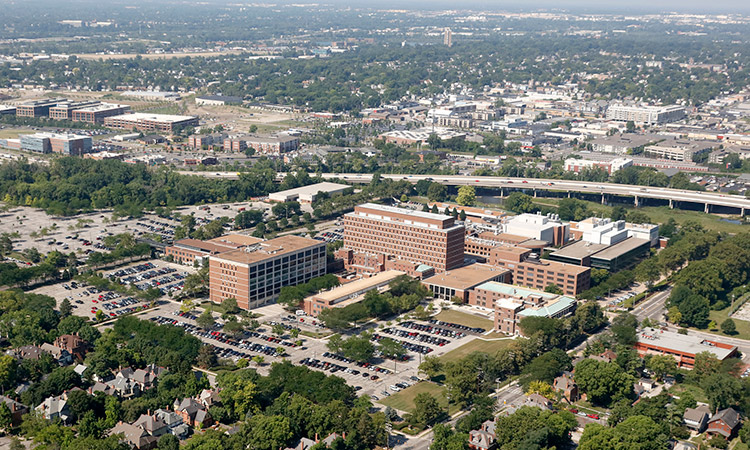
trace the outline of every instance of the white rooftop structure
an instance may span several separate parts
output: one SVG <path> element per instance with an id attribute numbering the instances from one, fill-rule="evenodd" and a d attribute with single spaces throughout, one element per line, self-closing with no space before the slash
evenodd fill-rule
<path id="1" fill-rule="evenodd" d="M 609 218 L 600 218 L 592 217 L 576 223 L 577 230 L 583 233 L 582 240 L 589 243 L 594 244 L 612 245 L 620 242 L 630 237 L 648 240 L 652 246 L 657 244 L 659 233 L 659 226 L 652 224 L 637 224 L 627 223 L 623 220 L 615 221 Z"/>
<path id="2" fill-rule="evenodd" d="M 172 123 L 195 119 L 195 116 L 175 115 L 144 113 L 132 113 L 128 114 L 124 114 L 110 117 L 112 119 L 126 120 L 135 122 L 138 121 L 145 121 L 162 122 L 167 123 L 172 122 Z"/>
<path id="3" fill-rule="evenodd" d="M 342 192 L 351 187 L 351 186 L 342 184 L 327 182 L 323 182 L 315 184 L 269 194 L 269 200 L 278 202 L 297 201 L 311 203 L 315 200 L 318 194 L 322 192 L 330 195 L 342 193 Z"/>
<path id="4" fill-rule="evenodd" d="M 563 237 L 562 242 L 567 242 L 569 235 L 569 225 L 562 222 L 557 215 L 553 214 L 546 215 L 525 213 L 507 218 L 504 224 L 504 232 L 506 233 L 538 240 L 546 241 L 551 243 L 556 242 L 555 237 L 556 228 L 563 227 Z"/>

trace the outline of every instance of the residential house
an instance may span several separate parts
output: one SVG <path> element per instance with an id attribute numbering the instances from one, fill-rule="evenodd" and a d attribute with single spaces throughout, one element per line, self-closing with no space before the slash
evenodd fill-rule
<path id="1" fill-rule="evenodd" d="M 579 398 L 579 391 L 577 385 L 569 372 L 564 372 L 562 375 L 554 379 L 553 385 L 554 389 L 562 394 L 562 397 L 570 403 L 576 402 Z"/>
<path id="2" fill-rule="evenodd" d="M 221 399 L 219 393 L 216 391 L 208 389 L 204 389 L 198 396 L 198 400 L 207 408 L 209 408 L 215 405 L 221 405 Z"/>
<path id="3" fill-rule="evenodd" d="M 67 395 L 65 394 L 55 397 L 48 397 L 39 405 L 34 410 L 41 412 L 44 418 L 48 420 L 53 420 L 60 419 L 63 424 L 67 424 L 70 418 L 70 411 L 67 405 Z"/>
<path id="4" fill-rule="evenodd" d="M 595 359 L 610 363 L 616 361 L 617 356 L 616 353 L 609 349 L 607 349 L 599 355 L 593 357 L 593 359 Z"/>
<path id="5" fill-rule="evenodd" d="M 73 363 L 73 356 L 66 350 L 60 348 L 48 343 L 44 343 L 41 347 L 41 350 L 53 356 L 60 366 L 67 366 Z"/>
<path id="6" fill-rule="evenodd" d="M 167 434 L 169 430 L 166 423 L 162 420 L 155 414 L 151 415 L 149 410 L 149 414 L 143 414 L 132 424 L 139 427 L 146 431 L 150 436 L 154 436 L 158 437 L 162 435 Z"/>
<path id="7" fill-rule="evenodd" d="M 175 412 L 181 417 L 186 424 L 194 428 L 199 426 L 202 427 L 209 425 L 213 422 L 211 417 L 206 407 L 199 401 L 193 398 L 186 398 L 180 401 L 176 399 L 174 403 Z"/>
<path id="8" fill-rule="evenodd" d="M 54 346 L 64 350 L 71 354 L 75 359 L 80 361 L 84 358 L 89 346 L 88 342 L 80 338 L 77 333 L 75 334 L 64 334 L 55 339 L 53 343 Z"/>
<path id="9" fill-rule="evenodd" d="M 528 406 L 537 407 L 543 410 L 551 410 L 553 405 L 552 406 L 552 402 L 545 397 L 537 393 L 533 393 L 526 397 L 525 404 Z"/>
<path id="10" fill-rule="evenodd" d="M 484 422 L 479 430 L 471 430 L 469 434 L 469 448 L 472 450 L 490 450 L 496 448 L 496 441 L 495 420 L 489 420 Z"/>
<path id="11" fill-rule="evenodd" d="M 9 352 L 18 359 L 21 360 L 29 359 L 34 360 L 38 360 L 44 352 L 40 347 L 32 345 L 26 345 L 28 346 L 23 346 Z"/>
<path id="12" fill-rule="evenodd" d="M 110 435 L 122 435 L 123 437 L 122 442 L 137 450 L 150 450 L 156 448 L 158 441 L 158 437 L 149 435 L 144 429 L 133 424 L 128 424 L 120 421 L 110 432 Z"/>
<path id="13" fill-rule="evenodd" d="M 728 440 L 734 436 L 741 424 L 741 419 L 739 413 L 732 408 L 727 408 L 716 413 L 708 422 L 706 430 L 707 435 L 712 436 L 721 436 Z"/>
<path id="14" fill-rule="evenodd" d="M 158 418 L 166 424 L 169 433 L 174 435 L 181 440 L 187 438 L 190 432 L 189 426 L 185 424 L 181 416 L 173 411 L 162 409 L 157 409 L 154 413 Z"/>
<path id="15" fill-rule="evenodd" d="M 5 403 L 11 413 L 11 423 L 13 427 L 20 425 L 22 421 L 22 415 L 29 413 L 29 408 L 26 406 L 6 396 L 2 395 L 0 398 L 0 402 Z"/>
<path id="16" fill-rule="evenodd" d="M 293 447 L 286 448 L 285 450 L 307 450 L 314 446 L 317 442 L 311 439 L 304 437 L 302 438 L 301 438 L 299 442 Z"/>
<path id="17" fill-rule="evenodd" d="M 686 427 L 699 432 L 703 432 L 711 415 L 710 409 L 706 405 L 701 405 L 695 408 L 686 408 L 683 418 Z"/>

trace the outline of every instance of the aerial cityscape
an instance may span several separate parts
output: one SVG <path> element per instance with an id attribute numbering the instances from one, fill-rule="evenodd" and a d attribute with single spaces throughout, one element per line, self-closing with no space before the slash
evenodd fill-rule
<path id="1" fill-rule="evenodd" d="M 584 0 L 561 2 L 345 2 L 313 3 L 143 0 L 0 0 L 0 450 L 647 450 L 750 449 L 750 7 L 737 1 L 609 4 Z"/>

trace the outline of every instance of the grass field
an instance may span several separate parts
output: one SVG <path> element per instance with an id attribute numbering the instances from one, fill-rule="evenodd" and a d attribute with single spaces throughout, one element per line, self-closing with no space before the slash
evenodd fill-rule
<path id="1" fill-rule="evenodd" d="M 414 398 L 419 394 L 425 392 L 430 394 L 435 397 L 443 409 L 448 408 L 448 401 L 446 397 L 447 388 L 431 382 L 423 381 L 397 393 L 392 393 L 392 395 L 381 399 L 380 403 L 400 411 L 411 413 L 414 411 Z M 457 411 L 458 407 L 452 404 L 448 412 L 451 414 Z"/>
<path id="2" fill-rule="evenodd" d="M 720 331 L 720 326 L 729 316 L 729 307 L 725 308 L 725 309 L 716 311 L 712 309 L 709 313 L 709 319 L 717 323 L 717 329 L 712 329 L 700 330 L 707 332 L 723 336 L 727 336 Z M 733 318 L 736 328 L 737 334 L 732 335 L 731 337 L 745 339 L 750 339 L 750 322 L 741 319 Z"/>
<path id="3" fill-rule="evenodd" d="M 0 139 L 13 139 L 17 138 L 21 134 L 30 134 L 35 132 L 29 129 L 23 128 L 11 128 L 9 129 L 0 129 Z"/>
<path id="4" fill-rule="evenodd" d="M 680 396 L 681 393 L 685 392 L 689 393 L 693 396 L 696 401 L 701 402 L 709 402 L 704 392 L 700 387 L 691 384 L 681 383 L 671 388 L 669 392 L 675 395 Z"/>
<path id="5" fill-rule="evenodd" d="M 443 362 L 447 362 L 459 360 L 474 352 L 482 352 L 490 354 L 493 354 L 509 345 L 513 340 L 509 338 L 498 340 L 485 340 L 477 338 L 458 348 L 451 351 L 440 357 Z"/>
<path id="6" fill-rule="evenodd" d="M 486 330 L 492 329 L 494 325 L 491 320 L 478 316 L 448 309 L 449 310 L 443 310 L 436 316 L 434 318 L 441 321 L 450 322 L 472 327 L 480 327 Z"/>

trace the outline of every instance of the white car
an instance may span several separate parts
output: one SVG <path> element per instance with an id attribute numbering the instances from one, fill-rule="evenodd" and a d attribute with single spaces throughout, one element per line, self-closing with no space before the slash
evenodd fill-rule
<path id="1" fill-rule="evenodd" d="M 399 392 L 401 389 L 398 387 L 394 385 L 390 385 L 392 386 L 389 386 L 389 389 L 395 392 Z"/>

